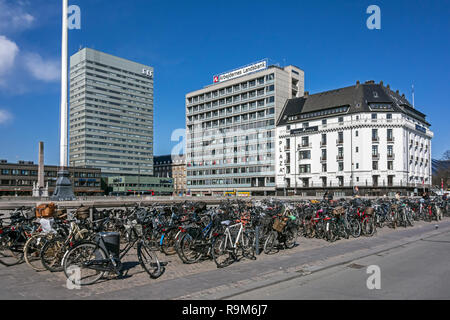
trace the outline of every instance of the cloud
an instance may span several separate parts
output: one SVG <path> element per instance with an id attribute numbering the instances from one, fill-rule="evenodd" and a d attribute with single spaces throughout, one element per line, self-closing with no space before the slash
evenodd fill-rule
<path id="1" fill-rule="evenodd" d="M 17 55 L 19 51 L 19 49 L 16 43 L 3 36 L 0 35 L 0 82 L 1 80 L 1 76 L 8 72 L 14 65 L 15 60 Z"/>
<path id="2" fill-rule="evenodd" d="M 24 7 L 28 5 L 28 2 L 22 1 L 17 1 L 14 5 L 4 0 L 0 0 L 0 32 L 4 33 L 10 31 L 17 31 L 24 30 L 30 28 L 33 24 L 35 20 L 34 16 L 25 11 Z"/>
<path id="3" fill-rule="evenodd" d="M 28 53 L 24 55 L 25 67 L 32 73 L 33 77 L 39 80 L 46 81 L 46 82 L 59 81 L 60 79 L 60 61 L 55 59 L 44 60 L 39 54 L 35 53 Z"/>
<path id="4" fill-rule="evenodd" d="M 7 123 L 13 119 L 13 117 L 8 111 L 0 109 L 0 125 L 6 124 Z"/>

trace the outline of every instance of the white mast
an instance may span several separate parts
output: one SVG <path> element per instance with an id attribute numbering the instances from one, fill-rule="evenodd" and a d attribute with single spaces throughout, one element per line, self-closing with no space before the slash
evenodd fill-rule
<path id="1" fill-rule="evenodd" d="M 68 96 L 68 0 L 63 0 L 62 21 L 62 41 L 61 64 L 61 119 L 60 150 L 60 167 L 64 168 L 68 167 L 68 127 L 67 129 L 68 121 L 68 102 L 67 104 Z"/>
<path id="2" fill-rule="evenodd" d="M 415 98 L 414 85 L 412 85 L 412 96 L 413 108 L 415 108 Z"/>

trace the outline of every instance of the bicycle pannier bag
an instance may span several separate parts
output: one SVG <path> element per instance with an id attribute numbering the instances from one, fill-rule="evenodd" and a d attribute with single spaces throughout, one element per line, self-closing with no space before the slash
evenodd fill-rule
<path id="1" fill-rule="evenodd" d="M 36 218 L 52 218 L 55 213 L 56 209 L 56 205 L 53 203 L 49 203 L 51 204 L 43 204 L 36 207 Z"/>
<path id="2" fill-rule="evenodd" d="M 120 252 L 120 234 L 116 232 L 101 232 L 95 236 L 95 241 L 100 244 L 100 248 L 104 249 L 107 254 L 109 253 L 113 256 L 112 257 L 118 260 L 119 260 Z M 100 237 L 103 238 L 104 244 L 100 241 Z"/>

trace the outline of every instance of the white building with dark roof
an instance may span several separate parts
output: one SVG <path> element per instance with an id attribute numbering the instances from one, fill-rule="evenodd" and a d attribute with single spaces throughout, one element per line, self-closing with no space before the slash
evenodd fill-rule
<path id="1" fill-rule="evenodd" d="M 320 196 L 327 190 L 334 192 L 335 196 L 350 195 L 357 185 L 361 195 L 377 195 L 392 194 L 396 192 L 420 192 L 430 187 L 432 174 L 431 157 L 431 142 L 433 135 L 425 115 L 413 107 L 404 96 L 386 86 L 369 81 L 363 84 L 358 81 L 357 85 L 311 95 L 306 92 L 304 96 L 288 100 L 285 105 L 277 122 L 276 137 L 276 183 L 278 194 L 291 194 Z"/>

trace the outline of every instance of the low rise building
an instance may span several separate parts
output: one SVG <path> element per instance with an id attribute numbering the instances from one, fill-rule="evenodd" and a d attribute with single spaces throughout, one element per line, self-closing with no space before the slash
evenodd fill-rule
<path id="1" fill-rule="evenodd" d="M 166 155 L 162 156 L 154 156 L 154 177 L 166 177 L 173 178 L 174 182 L 174 195 L 178 196 L 181 195 L 181 196 L 186 194 L 186 164 L 185 155 Z"/>
<path id="2" fill-rule="evenodd" d="M 9 163 L 5 160 L 0 160 L 0 196 L 32 196 L 33 187 L 38 181 L 38 165 L 30 161 L 20 161 L 17 163 Z M 73 183 L 75 196 L 95 196 L 102 195 L 105 193 L 101 188 L 101 169 L 77 167 L 69 167 L 70 178 Z M 49 194 L 52 194 L 56 186 L 57 174 L 59 170 L 59 166 L 44 166 L 44 185 L 48 187 Z"/>
<path id="3" fill-rule="evenodd" d="M 115 177 L 108 177 L 108 187 L 112 195 L 144 195 L 165 196 L 169 196 L 173 195 L 174 187 L 174 182 L 173 178 L 162 177 L 142 176 L 117 176 Z"/>

